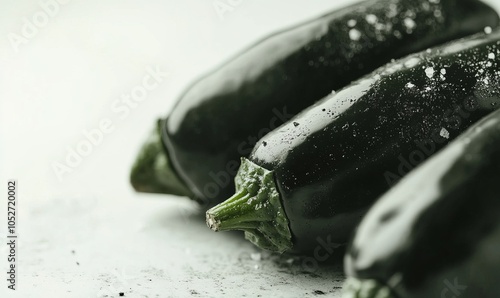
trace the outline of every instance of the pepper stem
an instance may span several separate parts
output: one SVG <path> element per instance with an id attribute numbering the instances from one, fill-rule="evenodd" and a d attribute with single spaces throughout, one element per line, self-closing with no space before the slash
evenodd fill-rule
<path id="1" fill-rule="evenodd" d="M 159 119 L 155 128 L 148 139 L 142 147 L 134 164 L 131 172 L 130 179 L 132 185 L 136 191 L 150 193 L 160 193 L 177 195 L 182 196 L 195 197 L 192 193 L 177 175 L 169 160 L 168 154 L 163 145 L 161 137 L 161 131 L 163 120 Z"/>
<path id="2" fill-rule="evenodd" d="M 387 286 L 375 280 L 367 279 L 361 280 L 353 277 L 349 277 L 345 282 L 343 287 L 343 291 L 342 298 L 397 298 L 392 290 Z"/>
<path id="3" fill-rule="evenodd" d="M 240 168 L 235 178 L 236 192 L 232 197 L 207 211 L 206 216 L 207 226 L 214 231 L 237 230 L 241 230 L 245 231 L 245 237 L 253 243 L 261 248 L 282 253 L 292 248 L 292 244 L 288 221 L 282 206 L 280 196 L 277 190 L 273 177 L 273 172 L 265 169 L 253 163 L 247 159 L 242 158 Z"/>

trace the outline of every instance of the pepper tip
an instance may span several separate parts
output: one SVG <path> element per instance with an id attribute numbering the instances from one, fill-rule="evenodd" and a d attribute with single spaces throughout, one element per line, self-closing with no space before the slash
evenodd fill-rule
<path id="1" fill-rule="evenodd" d="M 142 147 L 134 163 L 130 176 L 130 181 L 134 189 L 139 192 L 154 193 L 160 193 L 178 195 L 182 196 L 195 197 L 179 176 L 177 174 L 173 168 L 167 151 L 164 147 L 162 139 L 161 132 L 164 120 L 158 120 L 155 128 L 152 132 L 147 140 Z"/>
<path id="2" fill-rule="evenodd" d="M 209 212 L 207 212 L 206 215 L 206 223 L 207 225 L 212 231 L 217 232 L 219 231 L 220 221 L 217 220 L 214 215 Z"/>

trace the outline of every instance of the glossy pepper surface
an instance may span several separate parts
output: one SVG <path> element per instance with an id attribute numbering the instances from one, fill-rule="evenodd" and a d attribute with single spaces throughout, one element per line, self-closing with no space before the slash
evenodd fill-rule
<path id="1" fill-rule="evenodd" d="M 207 223 L 214 230 L 242 229 L 253 243 L 264 248 L 277 251 L 312 252 L 318 245 L 318 238 L 340 244 L 346 242 L 363 215 L 375 200 L 415 167 L 438 151 L 477 121 L 500 107 L 500 29 L 488 34 L 481 34 L 413 55 L 390 64 L 365 77 L 307 109 L 288 122 L 259 141 L 249 159 L 245 159 L 236 179 L 237 194 L 207 212 Z M 273 178 L 265 180 L 262 173 Z"/>
<path id="2" fill-rule="evenodd" d="M 146 145 L 132 173 L 131 182 L 137 190 L 166 193 L 185 194 L 200 199 L 208 205 L 222 201 L 234 192 L 233 180 L 240 162 L 240 157 L 249 155 L 256 141 L 271 130 L 323 97 L 395 58 L 456 38 L 482 31 L 485 26 L 496 27 L 499 18 L 492 9 L 478 1 L 436 0 L 379 0 L 361 2 L 273 35 L 255 44 L 195 83 L 182 95 L 161 128 L 153 132 L 161 137 Z M 157 143 L 160 138 L 164 142 L 163 150 Z M 176 185 L 166 185 L 168 180 Z"/>
<path id="3" fill-rule="evenodd" d="M 470 298 L 500 298 L 500 111 L 496 111 L 476 124 L 456 140 L 405 178 L 378 201 L 363 220 L 348 251 L 344 267 L 350 278 L 345 287 L 345 297 L 414 298 L 420 297 L 437 298 L 457 297 Z"/>

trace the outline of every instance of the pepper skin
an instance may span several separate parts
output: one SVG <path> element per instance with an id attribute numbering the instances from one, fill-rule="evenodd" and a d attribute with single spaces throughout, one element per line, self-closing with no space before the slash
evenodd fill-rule
<path id="1" fill-rule="evenodd" d="M 171 169 L 192 193 L 193 197 L 203 200 L 207 206 L 222 201 L 234 192 L 233 179 L 240 163 L 240 156 L 248 156 L 258 139 L 316 101 L 379 67 L 393 59 L 457 38 L 482 31 L 485 26 L 495 27 L 498 23 L 498 15 L 489 7 L 478 1 L 435 0 L 379 0 L 362 2 L 273 35 L 259 42 L 195 83 L 181 96 L 165 123 L 162 136 Z M 154 189 L 140 185 L 144 180 L 131 178 L 136 189 Z M 159 192 L 169 192 L 160 187 Z M 149 169 L 151 165 L 140 164 Z M 154 157 L 146 160 L 154 162 Z M 141 170 L 134 173 L 145 173 Z"/>
<path id="2" fill-rule="evenodd" d="M 292 236 L 291 245 L 282 245 L 278 251 L 288 250 L 306 253 L 311 253 L 318 244 L 318 239 L 339 244 L 346 242 L 366 211 L 376 199 L 389 189 L 396 176 L 405 176 L 410 170 L 438 151 L 473 124 L 500 106 L 500 41 L 500 29 L 490 34 L 481 34 L 461 40 L 399 60 L 365 77 L 303 112 L 281 127 L 262 138 L 249 158 L 248 162 L 272 172 Z M 249 223 L 257 216 L 239 213 L 238 205 L 230 199 L 206 214 L 213 230 L 245 228 L 248 234 Z M 245 191 L 255 193 L 255 197 L 239 204 L 265 204 L 266 200 L 258 189 L 268 187 L 255 183 L 239 192 Z M 248 181 L 253 175 L 253 171 L 240 171 L 239 181 Z M 268 242 L 273 240 L 267 226 L 265 231 L 256 228 L 258 235 L 266 237 Z"/>
<path id="3" fill-rule="evenodd" d="M 496 111 L 475 125 L 460 137 L 409 175 L 377 202 L 363 220 L 345 258 L 345 269 L 350 277 L 345 289 L 345 297 L 381 297 L 415 298 L 419 297 L 438 298 L 454 297 L 467 298 L 500 298 L 500 110 Z M 385 295 L 376 296 L 377 292 L 385 292 Z"/>

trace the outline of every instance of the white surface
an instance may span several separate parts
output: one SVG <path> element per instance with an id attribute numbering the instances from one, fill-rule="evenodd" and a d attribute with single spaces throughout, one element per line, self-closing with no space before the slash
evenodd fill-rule
<path id="1" fill-rule="evenodd" d="M 256 297 L 312 297 L 317 289 L 337 298 L 341 282 L 337 268 L 322 268 L 310 274 L 298 259 L 289 265 L 286 258 L 264 255 L 259 262 L 256 248 L 242 239 L 240 233 L 213 233 L 206 226 L 192 203 L 183 198 L 135 194 L 128 183 L 128 173 L 140 145 L 152 127 L 155 118 L 167 114 L 176 97 L 190 81 L 266 34 L 340 6 L 347 1 L 316 0 L 314 5 L 297 0 L 241 1 L 221 19 L 212 6 L 214 1 L 175 0 L 153 1 L 112 0 L 104 1 L 68 1 L 41 27 L 16 50 L 10 40 L 14 34 L 21 35 L 25 17 L 30 20 L 42 10 L 38 1 L 3 0 L 0 7 L 0 194 L 6 194 L 6 180 L 13 177 L 19 181 L 18 231 L 20 244 L 18 248 L 18 291 L 6 291 L 5 273 L 0 273 L 0 297 L 117 297 L 122 290 L 126 297 Z M 57 176 L 52 168 L 53 162 L 63 163 L 69 151 L 85 139 L 82 130 L 94 130 L 104 118 L 111 121 L 114 129 L 69 173 Z M 127 115 L 112 111 L 113 103 L 142 83 L 149 67 L 159 68 L 170 75 Z M 6 195 L 0 195 L 0 236 L 6 237 Z M 7 272 L 7 247 L 0 247 L 0 272 Z"/>
<path id="2" fill-rule="evenodd" d="M 140 145 L 152 127 L 154 119 L 167 114 L 176 97 L 190 81 L 266 34 L 341 6 L 349 1 L 316 0 L 313 5 L 302 0 L 253 0 L 229 1 L 238 4 L 221 19 L 212 6 L 214 1 L 176 0 L 152 1 L 112 0 L 73 0 L 62 6 L 49 22 L 15 51 L 9 40 L 9 33 L 21 34 L 24 17 L 32 19 L 41 9 L 38 1 L 3 0 L 0 6 L 0 235 L 6 237 L 6 180 L 11 177 L 19 180 L 19 206 L 18 291 L 6 291 L 6 246 L 0 246 L 0 297 L 117 297 L 122 290 L 126 297 L 315 297 L 314 290 L 326 292 L 320 297 L 338 297 L 342 280 L 338 268 L 321 268 L 311 274 L 298 259 L 289 264 L 287 257 L 264 255 L 258 260 L 257 250 L 237 233 L 213 233 L 206 226 L 192 203 L 183 198 L 134 193 L 128 183 L 129 170 Z M 81 131 L 95 129 L 103 119 L 109 119 L 114 127 L 81 163 L 59 179 L 51 167 L 54 162 L 64 162 L 69 150 L 85 139 Z M 148 97 L 127 115 L 113 112 L 112 104 L 141 83 L 149 67 L 159 67 L 170 74 L 158 87 L 148 93 Z M 500 0 L 487 1 L 500 8 Z"/>

